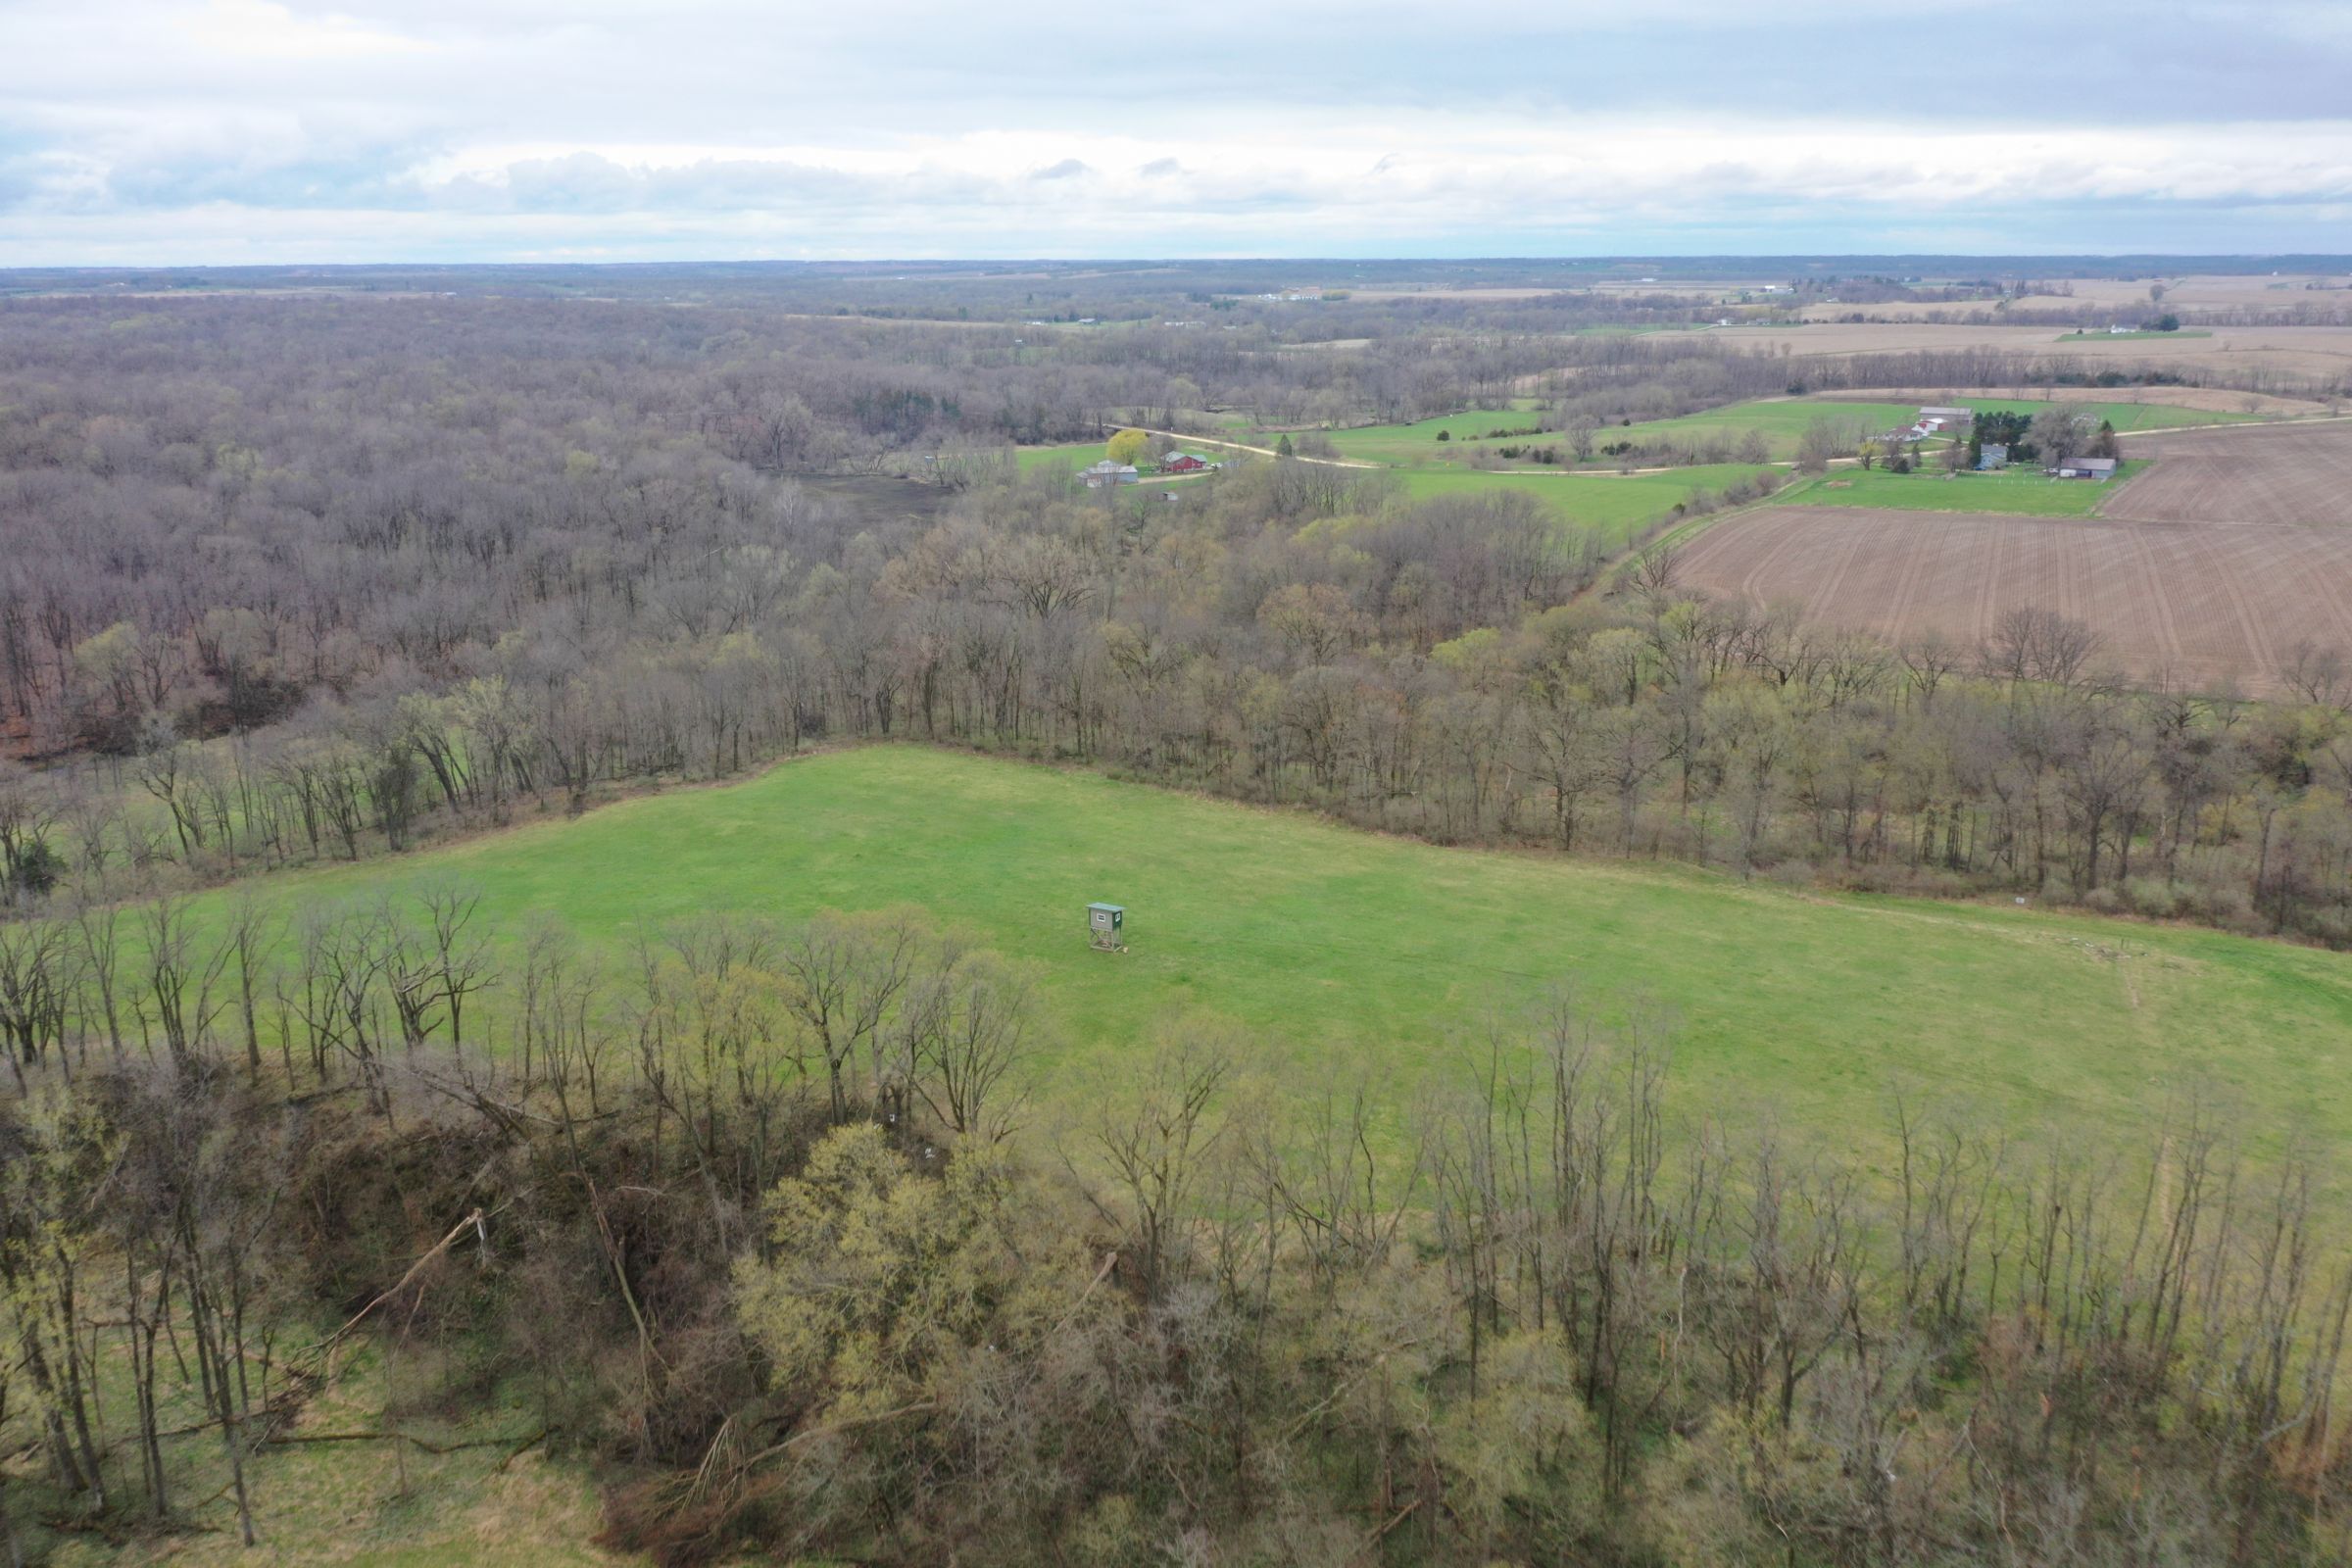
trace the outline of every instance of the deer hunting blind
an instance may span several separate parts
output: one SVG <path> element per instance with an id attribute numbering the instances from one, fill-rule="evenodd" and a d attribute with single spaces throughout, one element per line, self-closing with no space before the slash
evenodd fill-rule
<path id="1" fill-rule="evenodd" d="M 1125 951 L 1122 936 L 1124 906 L 1103 903 L 1093 903 L 1088 906 L 1091 944 L 1095 949 L 1104 951 Z"/>

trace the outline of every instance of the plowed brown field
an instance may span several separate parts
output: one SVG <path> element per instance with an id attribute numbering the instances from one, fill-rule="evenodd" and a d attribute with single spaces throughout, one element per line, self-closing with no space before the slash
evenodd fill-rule
<path id="1" fill-rule="evenodd" d="M 2233 427 L 2129 440 L 2127 455 L 2159 459 L 2145 473 L 2126 485 L 2100 509 L 2107 517 L 2150 521 L 2236 524 L 2296 523 L 2352 527 L 2352 420 L 2296 425 Z"/>
<path id="2" fill-rule="evenodd" d="M 2142 522 L 1793 507 L 1765 508 L 1728 519 L 1700 535 L 1682 555 L 1682 578 L 1692 587 L 1756 606 L 1794 603 L 1810 620 L 1873 630 L 1898 641 L 1936 631 L 1967 645 L 1984 639 L 2003 612 L 2022 606 L 2053 610 L 2091 624 L 2104 639 L 2099 661 L 2143 677 L 2206 688 L 2232 680 L 2251 693 L 2277 690 L 2278 669 L 2298 641 L 2352 650 L 2352 527 Z"/>

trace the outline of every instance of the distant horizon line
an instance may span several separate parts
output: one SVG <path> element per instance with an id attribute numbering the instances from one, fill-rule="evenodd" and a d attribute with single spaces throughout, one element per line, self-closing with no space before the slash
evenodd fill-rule
<path id="1" fill-rule="evenodd" d="M 1347 266 L 1409 265 L 1434 267 L 1488 265 L 1588 267 L 1715 263 L 2015 263 L 2038 265 L 2072 262 L 2114 264 L 2144 262 L 2226 265 L 2234 270 L 2352 270 L 2352 253 L 2164 251 L 1651 251 L 1597 253 L 1486 253 L 1340 256 L 1315 254 L 973 256 L 846 256 L 823 258 L 726 256 L 587 260 L 570 258 L 461 260 L 388 257 L 365 261 L 199 262 L 182 261 L 0 264 L 0 273 L 126 273 L 169 270 L 213 272 L 311 270 L 349 272 L 390 268 L 442 270 L 508 269 L 645 270 L 667 268 L 767 268 L 810 270 L 833 268 L 982 269 L 1101 267 Z"/>

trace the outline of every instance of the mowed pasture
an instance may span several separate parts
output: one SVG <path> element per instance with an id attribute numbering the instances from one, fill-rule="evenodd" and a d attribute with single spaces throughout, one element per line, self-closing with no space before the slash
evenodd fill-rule
<path id="1" fill-rule="evenodd" d="M 2227 431 L 2182 433 L 2132 443 L 2131 455 L 2157 458 L 2147 473 L 2126 485 L 2104 510 L 2107 515 L 2145 521 L 2352 526 L 2352 420 Z"/>
<path id="2" fill-rule="evenodd" d="M 1756 476 L 1761 470 L 1746 465 L 1717 465 L 1627 475 L 1593 472 L 1569 475 L 1555 471 L 1404 470 L 1395 477 L 1404 496 L 1413 501 L 1516 494 L 1528 496 L 1577 527 L 1599 536 L 1610 549 L 1621 548 L 1701 492 L 1718 492 L 1731 485 Z"/>
<path id="3" fill-rule="evenodd" d="M 818 911 L 919 906 L 1027 968 L 1051 1028 L 1035 1060 L 1041 1116 L 1077 1112 L 1125 1082 L 1173 1020 L 1211 1018 L 1239 1054 L 1234 1066 L 1270 1095 L 1313 1095 L 1366 1081 L 1398 1124 L 1436 1088 L 1462 1083 L 1489 1022 L 1572 982 L 1599 1016 L 1661 1007 L 1673 1020 L 1680 1102 L 1737 1118 L 1769 1115 L 1853 1140 L 1899 1087 L 1921 1099 L 1954 1100 L 2019 1133 L 2103 1123 L 2127 1134 L 2160 1114 L 2170 1089 L 2207 1083 L 2266 1138 L 2298 1129 L 2331 1145 L 2352 1134 L 2352 975 L 2339 956 L 2201 930 L 2130 925 L 2033 909 L 1814 894 L 1668 865 L 1441 848 L 1103 777 L 910 746 L 882 746 L 794 760 L 738 786 L 672 791 L 405 858 L 266 878 L 253 885 L 279 906 L 373 901 L 432 878 L 474 885 L 510 959 L 535 920 L 559 920 L 626 975 L 633 934 L 722 913 L 797 922 Z M 1128 954 L 1090 952 L 1083 909 L 1092 899 L 1126 905 Z M 495 1020 L 496 995 L 467 1010 Z"/>
<path id="4" fill-rule="evenodd" d="M 1691 415 L 1600 428 L 1595 437 L 1601 444 L 1617 441 L 1701 440 L 1719 436 L 1737 440 L 1752 429 L 1762 434 L 1773 461 L 1794 459 L 1804 431 L 1818 419 L 1871 433 L 1907 425 L 1917 416 L 1919 405 L 1909 402 L 1773 399 L 1730 404 Z"/>
<path id="5" fill-rule="evenodd" d="M 1460 444 L 1485 439 L 1493 430 L 1521 430 L 1533 427 L 1539 420 L 1539 411 L 1532 409 L 1480 409 L 1412 422 L 1329 430 L 1325 432 L 1343 456 L 1352 460 L 1405 466 L 1416 466 L 1461 461 Z M 1271 447 L 1279 437 L 1275 431 L 1262 431 L 1257 443 Z M 1442 431 L 1448 439 L 1440 441 Z"/>
<path id="6" fill-rule="evenodd" d="M 2352 650 L 2352 528 L 2210 525 L 1793 505 L 1756 509 L 1699 533 L 1680 555 L 1681 579 L 1690 587 L 1756 607 L 1792 603 L 1811 621 L 1869 630 L 1898 641 L 1935 633 L 1965 645 L 1985 639 L 2005 612 L 2023 606 L 2050 610 L 2087 622 L 2103 639 L 2098 661 L 2142 678 L 2271 692 L 2297 641 Z"/>

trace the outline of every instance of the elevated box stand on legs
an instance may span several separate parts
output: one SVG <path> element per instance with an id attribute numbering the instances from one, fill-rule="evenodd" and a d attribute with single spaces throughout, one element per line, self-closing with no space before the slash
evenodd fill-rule
<path id="1" fill-rule="evenodd" d="M 1122 936 L 1124 906 L 1103 903 L 1095 903 L 1088 906 L 1091 946 L 1098 951 L 1114 952 L 1126 952 Z"/>

